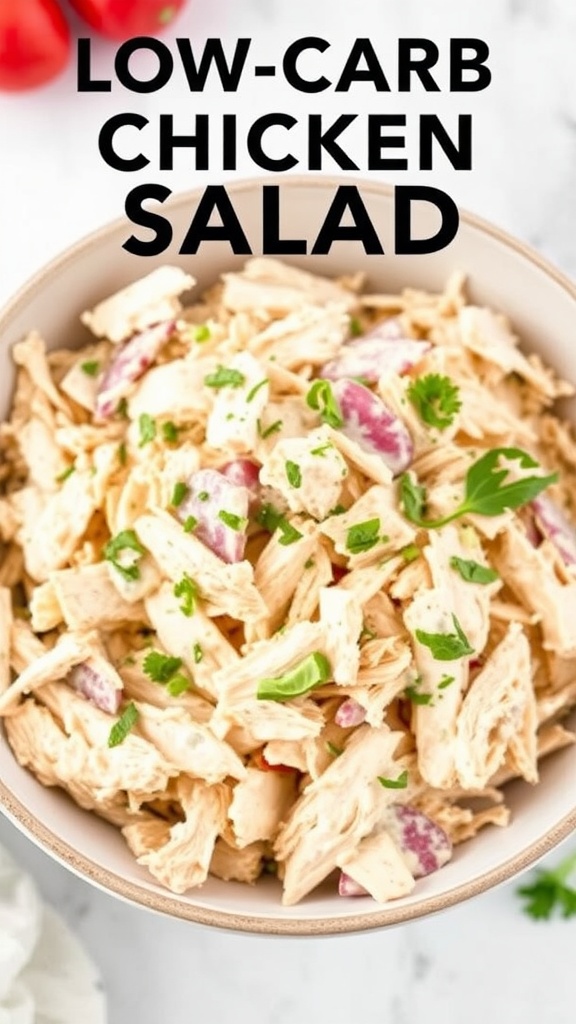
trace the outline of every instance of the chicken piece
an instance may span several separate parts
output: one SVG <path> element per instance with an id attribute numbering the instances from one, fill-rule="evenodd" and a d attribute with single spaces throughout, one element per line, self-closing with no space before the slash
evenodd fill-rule
<path id="1" fill-rule="evenodd" d="M 246 770 L 241 760 L 230 746 L 224 741 L 216 738 L 209 726 L 196 722 L 186 710 L 175 707 L 159 709 L 139 701 L 136 705 L 139 713 L 138 724 L 139 733 L 153 745 L 167 762 L 173 765 L 180 771 L 205 780 L 209 784 L 221 782 L 228 776 L 241 780 L 246 777 Z"/>
<path id="2" fill-rule="evenodd" d="M 11 541 L 14 537 L 18 529 L 19 521 L 16 511 L 8 500 L 0 497 L 0 539 L 6 543 Z"/>
<path id="3" fill-rule="evenodd" d="M 356 302 L 356 296 L 336 281 L 290 266 L 280 261 L 263 257 L 255 257 L 247 260 L 241 272 L 223 274 L 224 288 L 222 300 L 225 307 L 235 312 L 245 311 L 249 313 L 264 311 L 278 315 L 285 315 L 301 309 L 303 305 L 315 305 L 321 307 L 333 302 L 349 310 Z"/>
<path id="4" fill-rule="evenodd" d="M 197 583 L 201 596 L 210 601 L 214 609 L 218 609 L 220 614 L 228 614 L 235 618 L 250 621 L 260 618 L 266 613 L 266 608 L 253 582 L 253 569 L 248 561 L 227 565 L 191 534 L 186 534 L 180 525 L 168 514 L 159 510 L 154 514 L 142 515 L 134 524 L 136 532 L 142 544 L 150 551 L 165 576 L 172 580 L 178 581 L 187 575 Z"/>
<path id="5" fill-rule="evenodd" d="M 93 334 L 100 338 L 104 337 L 115 343 L 121 342 L 136 332 L 163 321 L 174 319 L 183 308 L 177 297 L 195 285 L 194 279 L 176 267 L 164 266 L 157 269 L 97 304 L 91 311 L 84 312 L 81 317 L 82 323 L 90 329 Z"/>
<path id="6" fill-rule="evenodd" d="M 363 839 L 354 852 L 341 854 L 336 864 L 378 902 L 383 903 L 409 894 L 415 886 L 415 880 L 409 869 L 405 858 L 387 831 L 381 830 Z"/>
<path id="7" fill-rule="evenodd" d="M 321 366 L 336 355 L 349 333 L 349 318 L 343 306 L 336 303 L 328 303 L 319 307 L 304 304 L 294 311 L 281 319 L 273 322 L 249 341 L 249 350 L 260 359 L 267 359 L 272 355 L 279 365 L 295 371 L 306 366 Z"/>
<path id="8" fill-rule="evenodd" d="M 258 442 L 260 417 L 269 399 L 269 384 L 264 366 L 248 352 L 241 352 L 228 361 L 225 368 L 238 376 L 239 384 L 227 385 L 217 388 L 208 388 L 214 395 L 212 408 L 209 415 L 206 428 L 206 441 L 212 448 L 240 454 L 253 452 Z M 204 386 L 208 387 L 205 379 Z"/>
<path id="9" fill-rule="evenodd" d="M 101 370 L 109 356 L 109 346 L 104 342 L 83 348 L 79 356 L 71 365 L 60 382 L 59 387 L 61 391 L 79 405 L 90 413 L 94 413 L 101 374 Z M 95 372 L 87 372 L 84 367 L 91 371 L 94 366 Z"/>
<path id="10" fill-rule="evenodd" d="M 311 621 L 314 616 L 319 605 L 321 589 L 328 586 L 332 581 L 333 575 L 331 561 L 325 549 L 321 546 L 317 545 L 311 557 L 304 562 L 303 569 L 294 592 L 286 620 L 286 627 L 290 628 L 297 623 Z"/>
<path id="11" fill-rule="evenodd" d="M 56 492 L 59 486 L 58 478 L 62 471 L 66 469 L 66 464 L 61 450 L 54 440 L 54 424 L 33 416 L 22 426 L 18 433 L 18 443 L 25 463 L 28 469 L 28 483 L 47 493 Z"/>
<path id="12" fill-rule="evenodd" d="M 19 494 L 23 519 L 17 538 L 23 547 L 26 570 L 33 579 L 39 582 L 45 581 L 51 572 L 64 567 L 74 554 L 97 506 L 90 470 L 75 470 L 61 485 L 59 490 L 53 494 L 39 498 L 40 492 L 34 495 L 34 489 L 27 488 Z M 31 499 L 26 501 L 26 494 Z"/>
<path id="13" fill-rule="evenodd" d="M 356 602 L 354 594 L 339 587 L 324 587 L 320 592 L 320 622 L 325 631 L 325 651 L 331 666 L 333 682 L 342 685 L 354 685 L 358 672 L 360 656 L 359 638 L 363 628 L 362 610 Z"/>
<path id="14" fill-rule="evenodd" d="M 224 785 L 209 786 L 201 780 L 194 780 L 182 775 L 177 784 L 177 794 L 186 819 L 170 827 L 170 839 L 162 846 L 139 857 L 138 863 L 146 866 L 152 875 L 172 892 L 181 894 L 192 888 L 203 884 L 207 877 L 217 837 L 225 827 L 228 791 Z"/>
<path id="15" fill-rule="evenodd" d="M 257 880 L 261 873 L 266 847 L 263 842 L 255 842 L 239 850 L 235 849 L 220 837 L 216 842 L 209 868 L 210 874 L 225 881 L 236 881 L 251 884 Z"/>
<path id="16" fill-rule="evenodd" d="M 22 695 L 27 694 L 46 684 L 63 678 L 76 665 L 100 651 L 99 636 L 95 633 L 76 634 L 69 632 L 61 635 L 52 649 L 47 651 L 43 647 L 43 653 L 23 669 L 16 679 L 0 698 L 0 714 L 6 713 Z"/>
<path id="17" fill-rule="evenodd" d="M 11 679 L 10 672 L 10 659 L 11 639 L 13 620 L 11 591 L 7 587 L 0 586 L 0 695 L 4 693 L 9 688 Z"/>
<path id="18" fill-rule="evenodd" d="M 348 475 L 348 468 L 345 460 L 331 440 L 326 427 L 321 427 L 304 437 L 279 440 L 265 460 L 260 473 L 260 482 L 277 490 L 283 496 L 292 512 L 305 512 L 317 519 L 324 519 L 339 502 L 343 483 Z"/>
<path id="19" fill-rule="evenodd" d="M 179 422 L 204 420 L 209 410 L 210 398 L 204 385 L 204 377 L 215 368 L 214 359 L 197 359 L 183 358 L 173 360 L 150 369 L 139 382 L 128 403 L 129 414 L 132 420 L 137 420 L 141 415 L 146 414 L 156 418 L 164 417 Z"/>
<path id="20" fill-rule="evenodd" d="M 274 840 L 281 823 L 285 818 L 297 795 L 295 773 L 270 772 L 248 767 L 245 778 L 235 786 L 228 814 L 232 825 L 237 846 L 243 848 L 259 840 Z"/>
<path id="21" fill-rule="evenodd" d="M 302 537 L 294 543 L 282 544 L 284 534 L 279 530 L 275 531 L 259 556 L 254 569 L 254 582 L 266 606 L 268 613 L 260 626 L 263 639 L 269 637 L 282 623 L 291 600 L 305 572 L 305 566 L 317 545 L 317 526 L 312 522 L 298 521 L 293 524 Z"/>
<path id="22" fill-rule="evenodd" d="M 106 629 L 128 622 L 146 622 L 146 615 L 143 604 L 128 603 L 121 596 L 111 580 L 108 563 L 101 562 L 96 564 L 76 567 L 50 573 L 49 584 L 53 587 L 56 598 L 66 625 L 73 631 L 91 630 L 95 628 Z"/>
<path id="23" fill-rule="evenodd" d="M 170 837 L 170 824 L 161 818 L 151 815 L 147 815 L 141 819 L 130 823 L 122 827 L 122 833 L 130 850 L 137 859 L 165 845 Z"/>
<path id="24" fill-rule="evenodd" d="M 269 765 L 278 766 L 282 765 L 288 767 L 293 768 L 303 773 L 307 773 L 309 766 L 307 752 L 307 748 L 308 740 L 303 741 L 283 740 L 272 740 L 266 744 L 263 750 L 263 754 L 266 761 Z"/>
<path id="25" fill-rule="evenodd" d="M 141 609 L 143 601 L 159 587 L 162 578 L 160 572 L 151 556 L 146 554 L 138 559 L 138 575 L 136 579 L 127 579 L 124 574 L 119 572 L 113 563 L 106 561 L 105 565 L 110 581 L 118 593 L 122 601 L 129 605 L 136 605 Z"/>
<path id="26" fill-rule="evenodd" d="M 18 674 L 37 659 L 43 657 L 47 650 L 46 646 L 32 630 L 28 621 L 14 617 L 11 628 L 10 659 L 11 668 Z"/>
<path id="27" fill-rule="evenodd" d="M 530 783 L 538 782 L 537 755 L 537 719 L 536 704 L 532 683 L 529 644 L 520 625 L 512 622 L 503 640 L 494 650 L 467 693 L 458 717 L 455 766 L 460 784 L 465 788 L 481 788 L 486 785 L 507 757 L 516 772 Z"/>
<path id="28" fill-rule="evenodd" d="M 375 485 L 364 492 L 360 498 L 346 512 L 331 516 L 319 525 L 320 532 L 333 541 L 336 552 L 347 558 L 351 568 L 366 566 L 380 561 L 387 556 L 412 542 L 416 534 L 415 529 L 397 512 L 395 494 L 390 487 Z M 360 528 L 368 522 L 376 528 L 364 537 Z"/>
<path id="29" fill-rule="evenodd" d="M 54 384 L 46 356 L 46 347 L 44 341 L 37 332 L 33 331 L 22 341 L 15 344 L 12 349 L 12 356 L 16 365 L 23 367 L 34 385 L 48 400 L 51 406 L 63 412 L 68 416 L 70 411 L 67 403 Z"/>
<path id="30" fill-rule="evenodd" d="M 294 905 L 323 880 L 347 854 L 352 854 L 362 840 L 371 833 L 383 808 L 394 799 L 394 790 L 384 789 L 378 781 L 378 776 L 396 779 L 399 774 L 394 755 L 402 734 L 361 725 L 351 738 L 342 755 L 336 759 L 317 780 L 308 785 L 294 806 L 285 824 L 280 830 L 275 843 L 275 853 L 284 870 L 284 906 Z"/>

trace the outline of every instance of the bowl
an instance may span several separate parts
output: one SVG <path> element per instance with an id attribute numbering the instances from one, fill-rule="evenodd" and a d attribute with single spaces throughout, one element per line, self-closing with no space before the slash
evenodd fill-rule
<path id="1" fill-rule="evenodd" d="M 17 764 L 4 737 L 0 745 L 0 802 L 7 816 L 37 844 L 70 869 L 107 892 L 131 902 L 179 918 L 245 932 L 304 935 L 358 932 L 410 921 L 459 903 L 508 879 L 535 862 L 576 829 L 576 746 L 566 748 L 543 761 L 540 783 L 535 789 L 522 782 L 511 783 L 506 791 L 513 818 L 508 828 L 487 827 L 472 841 L 457 847 L 453 860 L 440 871 L 419 881 L 411 895 L 382 906 L 369 899 L 342 899 L 324 886 L 295 907 L 281 908 L 278 883 L 270 877 L 253 887 L 211 879 L 200 889 L 176 897 L 160 887 L 134 859 L 115 828 L 77 807 L 62 791 L 42 787 L 33 776 Z M 358 242 L 337 242 L 329 255 L 288 258 L 290 262 L 330 275 L 360 270 L 367 272 L 371 288 L 394 291 L 406 285 L 440 291 L 449 273 L 458 268 L 468 273 L 471 300 L 507 313 L 527 348 L 540 353 L 563 377 L 576 379 L 573 334 L 576 317 L 576 287 L 534 252 L 496 228 L 468 214 L 463 214 L 458 235 L 449 247 L 429 256 L 397 256 L 393 254 L 393 190 L 381 184 L 358 182 L 365 202 L 384 242 L 386 256 L 366 256 Z M 197 278 L 200 290 L 214 281 L 221 272 L 240 266 L 246 257 L 233 255 L 225 242 L 208 242 L 196 256 L 181 256 L 177 252 L 201 193 L 192 191 L 171 201 L 168 214 L 174 229 L 174 246 L 160 257 L 146 258 L 129 255 L 121 246 L 131 230 L 125 221 L 116 222 L 85 238 L 36 274 L 0 314 L 0 419 L 8 413 L 13 376 L 9 348 L 31 328 L 39 328 L 49 346 L 80 346 L 87 338 L 79 327 L 79 314 L 109 294 L 162 263 L 171 262 L 186 268 Z M 282 221 L 291 228 L 289 237 L 314 238 L 340 181 L 326 177 L 287 177 L 281 181 Z M 227 189 L 255 253 L 261 244 L 261 179 L 231 184 Z M 415 211 L 415 237 L 435 232 L 430 211 L 422 206 Z"/>

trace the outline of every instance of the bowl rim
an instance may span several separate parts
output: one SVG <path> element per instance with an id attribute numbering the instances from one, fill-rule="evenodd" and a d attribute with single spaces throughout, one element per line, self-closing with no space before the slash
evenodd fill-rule
<path id="1" fill-rule="evenodd" d="M 419 919 L 458 904 L 509 880 L 535 863 L 576 830 L 576 807 L 539 838 L 512 857 L 468 882 L 462 883 L 439 895 L 426 898 L 415 904 L 388 906 L 384 909 L 332 918 L 246 915 L 183 902 L 169 893 L 164 894 L 127 880 L 77 851 L 31 813 L 0 778 L 0 810 L 46 852 L 77 874 L 97 887 L 126 901 L 169 916 L 228 930 L 260 934 L 309 936 L 358 933 Z M 0 310 L 0 326 L 26 303 L 30 292 L 97 242 L 106 238 L 127 223 L 126 217 L 119 217 L 82 237 L 53 258 L 25 282 Z M 392 196 L 394 185 L 365 179 L 326 175 L 290 175 L 280 179 L 276 176 L 256 176 L 222 183 L 229 193 L 238 194 L 266 184 L 283 184 L 291 188 L 323 188 L 355 183 L 363 192 Z M 524 258 L 554 281 L 576 302 L 576 283 L 530 246 L 488 221 L 459 207 L 460 222 L 491 237 Z M 197 201 L 204 191 L 204 185 L 172 196 L 163 208 L 168 212 L 175 207 Z"/>

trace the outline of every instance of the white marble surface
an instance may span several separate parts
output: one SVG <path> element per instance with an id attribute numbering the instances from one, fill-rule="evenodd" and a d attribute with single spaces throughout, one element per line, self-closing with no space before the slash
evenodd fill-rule
<path id="1" fill-rule="evenodd" d="M 236 97 L 214 89 L 192 99 L 180 83 L 152 96 L 134 96 L 117 89 L 110 95 L 76 95 L 73 69 L 49 89 L 23 97 L 0 97 L 0 301 L 4 301 L 41 263 L 82 234 L 121 214 L 126 190 L 142 181 L 164 180 L 174 190 L 223 177 L 215 163 L 213 173 L 194 174 L 184 153 L 172 175 L 153 170 L 125 176 L 106 168 L 97 154 L 96 137 L 101 122 L 119 109 L 139 110 L 153 121 L 159 112 L 174 112 L 179 131 L 190 131 L 190 111 L 237 112 L 244 121 L 273 108 L 297 113 L 384 110 L 410 114 L 432 108 L 449 119 L 461 111 L 475 114 L 475 159 L 472 173 L 456 172 L 440 162 L 434 172 L 396 175 L 398 181 L 424 181 L 446 189 L 459 203 L 504 226 L 536 246 L 571 274 L 576 271 L 576 72 L 572 54 L 576 37 L 576 7 L 572 0 L 359 0 L 338 14 L 332 0 L 195 0 L 176 28 L 199 43 L 205 35 L 252 36 L 256 61 L 276 60 L 286 43 L 303 34 L 321 34 L 335 44 L 322 69 L 329 73 L 341 66 L 348 39 L 370 33 L 381 53 L 391 55 L 397 35 L 432 36 L 444 47 L 451 35 L 485 37 L 492 49 L 493 84 L 487 92 L 462 96 L 414 94 L 379 98 L 365 88 L 350 96 L 296 97 L 280 79 L 248 81 Z M 513 1024 L 567 1024 L 574 1019 L 573 1001 L 567 987 L 572 958 L 574 923 L 533 924 L 522 916 L 510 885 L 436 918 L 385 933 L 325 941 L 252 938 L 220 933 L 148 915 L 99 893 L 54 864 L 0 818 L 0 840 L 32 871 L 45 895 L 73 925 L 102 970 L 109 999 L 111 1024 L 201 1021 L 205 1024 L 224 1024 L 254 1016 L 268 1024 L 309 1024 L 316 1020 L 339 1024 L 415 1024 L 445 1020 L 480 1024 L 488 1018 Z M 96 64 L 102 74 L 111 68 L 113 47 L 98 43 Z M 243 155 L 237 173 L 247 176 L 253 169 Z M 360 151 L 363 139 L 359 128 L 351 148 Z M 153 132 L 150 128 L 150 156 L 154 154 Z M 303 135 L 296 148 L 303 154 Z"/>

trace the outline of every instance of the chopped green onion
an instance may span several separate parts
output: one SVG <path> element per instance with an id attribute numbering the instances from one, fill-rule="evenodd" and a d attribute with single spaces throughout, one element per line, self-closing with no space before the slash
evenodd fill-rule
<path id="1" fill-rule="evenodd" d="M 173 443 L 177 442 L 180 429 L 172 421 L 164 422 L 161 427 L 163 439 L 168 443 Z"/>
<path id="2" fill-rule="evenodd" d="M 306 396 L 306 401 L 309 407 L 320 413 L 321 419 L 333 428 L 338 428 L 344 426 L 344 420 L 338 403 L 333 393 L 330 381 L 319 379 L 313 383 Z"/>
<path id="3" fill-rule="evenodd" d="M 198 524 L 197 518 L 190 514 L 184 521 L 183 526 L 183 530 L 187 533 L 191 533 L 195 529 Z"/>
<path id="4" fill-rule="evenodd" d="M 55 477 L 57 483 L 63 482 L 71 476 L 75 472 L 76 468 L 75 464 L 71 464 L 58 475 Z"/>
<path id="5" fill-rule="evenodd" d="M 227 386 L 235 388 L 242 386 L 245 382 L 245 376 L 239 371 L 233 368 L 227 368 L 223 366 L 219 366 L 216 371 L 208 375 L 203 379 L 206 386 L 218 389 Z"/>
<path id="6" fill-rule="evenodd" d="M 300 468 L 297 463 L 290 460 L 287 460 L 285 464 L 285 470 L 288 481 L 293 488 L 299 488 L 302 483 L 302 477 Z"/>
<path id="7" fill-rule="evenodd" d="M 199 595 L 198 587 L 195 581 L 190 578 L 185 572 L 182 579 L 174 585 L 173 593 L 176 598 L 182 598 L 180 609 L 185 616 L 190 617 L 193 615 L 196 607 L 196 601 Z"/>
<path id="8" fill-rule="evenodd" d="M 235 531 L 240 531 L 244 530 L 247 524 L 248 520 L 244 517 L 238 515 L 225 510 L 220 510 L 218 513 L 218 518 L 228 527 Z"/>
<path id="9" fill-rule="evenodd" d="M 207 324 L 203 324 L 196 327 L 194 333 L 194 340 L 198 343 L 202 343 L 210 339 L 211 333 L 209 326 Z"/>
<path id="10" fill-rule="evenodd" d="M 255 385 L 249 392 L 246 398 L 247 403 L 250 403 L 261 388 L 268 384 L 268 378 L 263 378 L 260 382 Z"/>
<path id="11" fill-rule="evenodd" d="M 378 776 L 378 780 L 383 787 L 389 789 L 403 789 L 407 788 L 408 782 L 408 771 L 404 770 L 397 779 L 394 779 Z"/>
<path id="12" fill-rule="evenodd" d="M 360 337 L 363 333 L 363 329 L 361 323 L 357 317 L 350 317 L 349 324 L 350 335 L 353 337 Z"/>
<path id="13" fill-rule="evenodd" d="M 100 362 L 96 361 L 86 361 L 81 364 L 81 370 L 87 375 L 91 377 L 95 377 L 99 373 L 100 367 Z"/>
<path id="14" fill-rule="evenodd" d="M 200 643 L 196 642 L 193 646 L 193 659 L 195 664 L 199 664 L 202 660 L 204 655 Z"/>
<path id="15" fill-rule="evenodd" d="M 344 753 L 343 748 L 341 748 L 329 741 L 326 741 L 326 747 L 329 753 L 334 757 L 339 757 Z"/>
<path id="16" fill-rule="evenodd" d="M 183 482 L 177 482 L 174 487 L 174 488 L 171 500 L 171 505 L 175 507 L 179 507 L 187 496 L 189 489 L 187 485 Z"/>
<path id="17" fill-rule="evenodd" d="M 182 674 L 176 674 L 170 679 L 166 685 L 166 689 L 169 694 L 175 698 L 190 689 L 190 681 Z"/>
<path id="18" fill-rule="evenodd" d="M 126 465 L 127 459 L 127 450 L 126 445 L 123 441 L 118 448 L 118 460 L 122 466 Z"/>
<path id="19" fill-rule="evenodd" d="M 257 425 L 258 433 L 261 439 L 265 439 L 281 430 L 283 425 L 283 420 L 278 420 L 274 421 L 271 425 L 266 428 L 262 428 L 261 420 L 257 420 Z"/>
<path id="20" fill-rule="evenodd" d="M 155 439 L 157 431 L 155 420 L 148 413 L 142 413 L 139 417 L 138 421 L 140 434 L 139 447 L 142 447 Z"/>

